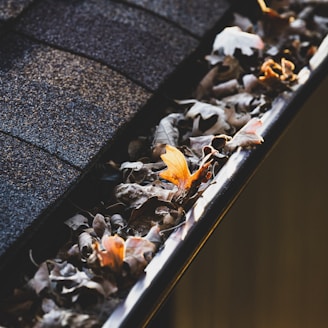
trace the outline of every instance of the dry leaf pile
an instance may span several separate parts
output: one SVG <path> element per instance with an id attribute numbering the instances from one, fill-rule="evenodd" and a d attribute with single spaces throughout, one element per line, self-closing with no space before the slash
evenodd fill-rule
<path id="1" fill-rule="evenodd" d="M 1 303 L 1 324 L 11 327 L 98 327 L 102 324 L 140 276 L 159 248 L 165 247 L 165 240 L 174 229 L 184 223 L 184 215 L 190 208 L 236 149 L 240 147 L 252 147 L 264 141 L 257 131 L 261 124 L 261 116 L 270 109 L 275 98 L 282 94 L 291 94 L 303 81 L 304 71 L 310 73 L 309 60 L 316 52 L 328 30 L 328 18 L 321 13 L 327 13 L 328 6 L 326 1 L 286 1 L 272 1 L 270 9 L 263 1 L 259 1 L 262 11 L 260 19 L 256 23 L 236 13 L 231 25 L 218 34 L 214 40 L 212 52 L 204 59 L 208 66 L 208 71 L 188 99 L 178 101 L 174 111 L 170 109 L 153 130 L 151 135 L 143 136 L 131 141 L 128 151 L 130 158 L 122 163 L 109 162 L 105 165 L 121 177 L 110 199 L 102 203 L 101 209 L 85 211 L 77 214 L 65 222 L 73 234 L 71 239 L 58 253 L 57 258 L 47 260 L 39 266 L 35 274 L 24 286 L 16 288 L 12 296 Z"/>

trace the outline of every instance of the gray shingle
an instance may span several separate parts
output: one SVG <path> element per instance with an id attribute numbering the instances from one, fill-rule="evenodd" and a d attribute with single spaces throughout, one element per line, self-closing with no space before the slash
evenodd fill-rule
<path id="1" fill-rule="evenodd" d="M 6 21 L 10 19 L 12 19 L 18 16 L 28 5 L 34 1 L 35 0 L 1 0 L 0 3 L 0 21 Z"/>
<path id="2" fill-rule="evenodd" d="M 146 86 L 152 90 L 156 90 L 166 77 L 175 70 L 178 64 L 197 47 L 197 40 L 171 24 L 145 11 L 107 0 L 88 0 L 74 1 L 44 0 L 23 16 L 17 28 L 22 31 L 39 39 L 77 53 L 81 53 L 110 65 L 130 78 Z"/>
<path id="3" fill-rule="evenodd" d="M 113 137 L 120 127 L 130 120 L 152 95 L 116 72 L 94 61 L 24 40 L 12 34 L 0 39 L 0 130 L 14 136 L 21 138 L 78 167 L 84 168 L 106 143 Z"/>
<path id="4" fill-rule="evenodd" d="M 140 6 L 156 13 L 161 16 L 166 18 L 171 21 L 176 23 L 180 26 L 197 36 L 201 37 L 217 23 L 229 6 L 228 0 L 219 0 L 215 1 L 205 0 L 201 2 L 197 0 L 181 0 L 177 1 L 165 0 L 160 1 L 148 0 L 126 0 L 126 2 Z"/>
<path id="5" fill-rule="evenodd" d="M 55 157 L 52 156 L 33 146 L 7 135 L 0 133 L 0 147 L 1 151 L 0 162 L 0 255 L 2 255 L 6 250 L 37 218 L 42 212 L 46 208 L 52 204 L 74 181 L 80 173 L 69 165 L 63 163 Z"/>

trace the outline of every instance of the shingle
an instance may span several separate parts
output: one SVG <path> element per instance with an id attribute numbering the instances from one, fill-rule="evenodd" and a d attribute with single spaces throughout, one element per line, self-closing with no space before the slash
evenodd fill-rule
<path id="1" fill-rule="evenodd" d="M 123 76 L 103 65 L 88 59 L 84 58 L 46 46 L 30 42 L 12 34 L 0 39 L 0 131 L 16 136 L 33 144 L 80 168 L 84 168 L 100 150 L 126 122 L 128 122 L 145 103 L 150 98 L 151 94 L 128 80 Z"/>
<path id="2" fill-rule="evenodd" d="M 160 1 L 148 0 L 126 0 L 126 2 L 143 7 L 175 23 L 199 37 L 203 36 L 207 31 L 214 27 L 229 7 L 229 2 L 225 0 L 216 0 L 218 1 L 205 0 L 201 2 L 197 0 L 181 0 L 177 1 L 165 0 Z"/>
<path id="3" fill-rule="evenodd" d="M 25 231 L 42 212 L 46 208 L 52 204 L 74 181 L 80 173 L 70 166 L 62 162 L 55 157 L 31 145 L 10 136 L 0 133 L 0 147 L 1 151 L 0 162 L 0 255 Z"/>
<path id="4" fill-rule="evenodd" d="M 38 39 L 77 53 L 83 54 L 103 62 L 124 73 L 131 79 L 138 82 L 152 90 L 156 90 L 163 81 L 196 47 L 198 43 L 196 39 L 164 20 L 145 11 L 122 4 L 106 0 L 89 0 L 73 1 L 43 0 L 23 17 L 16 28 Z"/>
<path id="5" fill-rule="evenodd" d="M 0 21 L 6 21 L 10 19 L 12 19 L 18 16 L 29 4 L 33 2 L 33 0 L 1 0 L 0 3 Z"/>

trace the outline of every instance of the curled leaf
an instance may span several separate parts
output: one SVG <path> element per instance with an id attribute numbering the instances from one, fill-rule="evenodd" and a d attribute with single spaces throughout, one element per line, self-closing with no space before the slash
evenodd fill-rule
<path id="1" fill-rule="evenodd" d="M 178 123 L 178 121 L 182 119 L 183 115 L 179 113 L 172 113 L 161 120 L 155 131 L 154 136 L 153 144 L 166 144 L 177 145 L 178 143 L 179 135 L 179 131 L 177 127 Z"/>
<path id="2" fill-rule="evenodd" d="M 92 239 L 91 235 L 87 232 L 84 231 L 79 235 L 78 240 L 79 249 L 83 257 L 88 257 L 92 252 Z"/>
<path id="3" fill-rule="evenodd" d="M 97 213 L 93 220 L 92 225 L 92 227 L 96 235 L 100 238 L 106 233 L 107 234 L 111 233 L 110 232 L 110 224 L 107 223 L 104 216 L 102 214 L 98 213 Z"/>
<path id="4" fill-rule="evenodd" d="M 115 272 L 120 272 L 123 262 L 124 252 L 125 250 L 124 239 L 116 235 L 112 236 L 104 235 L 101 241 L 102 250 L 98 242 L 94 243 L 94 248 L 98 258 L 101 266 L 107 266 L 111 268 Z"/>
<path id="5" fill-rule="evenodd" d="M 239 87 L 239 83 L 237 79 L 232 79 L 214 86 L 213 87 L 212 89 L 214 96 L 219 97 L 221 97 L 236 93 L 238 92 Z"/>
<path id="6" fill-rule="evenodd" d="M 266 86 L 270 88 L 275 91 L 283 90 L 290 86 L 297 79 L 297 75 L 293 73 L 295 66 L 292 62 L 282 57 L 280 64 L 276 62 L 270 58 L 263 63 L 261 67 L 261 71 L 265 74 L 259 77 L 259 81 L 263 83 Z"/>
<path id="7" fill-rule="evenodd" d="M 226 143 L 225 148 L 230 151 L 232 151 L 236 148 L 240 146 L 241 147 L 247 147 L 249 146 L 261 144 L 263 142 L 263 138 L 257 132 L 258 129 L 262 126 L 262 122 L 261 120 L 257 118 L 253 118 L 242 128 L 237 132 L 231 140 Z"/>
<path id="8" fill-rule="evenodd" d="M 207 169 L 210 163 L 203 163 L 205 164 L 192 174 L 191 174 L 188 167 L 187 162 L 182 152 L 175 147 L 166 144 L 166 153 L 160 156 L 167 166 L 167 170 L 160 172 L 160 176 L 164 179 L 169 181 L 178 186 L 179 190 L 186 190 L 190 189 L 193 183 L 198 180 L 203 176 Z"/>

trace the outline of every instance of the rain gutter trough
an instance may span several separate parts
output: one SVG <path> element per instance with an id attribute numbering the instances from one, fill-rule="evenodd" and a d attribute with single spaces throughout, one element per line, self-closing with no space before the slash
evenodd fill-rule
<path id="1" fill-rule="evenodd" d="M 146 327 L 164 302 L 192 261 L 210 236 L 220 223 L 229 209 L 255 173 L 257 169 L 270 152 L 299 111 L 305 101 L 327 75 L 328 69 L 328 61 L 327 54 L 322 54 L 322 58 L 306 82 L 287 98 L 277 99 L 273 104 L 272 108 L 262 117 L 263 125 L 260 132 L 264 140 L 263 144 L 255 148 L 237 150 L 229 159 L 209 186 L 195 204 L 186 214 L 186 223 L 175 230 L 166 241 L 164 246 L 155 256 L 145 269 L 145 273 L 134 285 L 123 302 L 117 308 L 103 325 L 104 328 L 127 327 Z M 0 271 L 5 271 L 2 263 Z M 79 194 L 75 189 L 74 194 Z"/>
<path id="2" fill-rule="evenodd" d="M 272 109 L 262 118 L 263 124 L 261 133 L 265 141 L 262 145 L 253 149 L 244 149 L 236 151 L 220 171 L 212 183 L 205 191 L 192 208 L 186 213 L 186 223 L 170 235 L 163 249 L 155 257 L 146 268 L 146 274 L 136 283 L 123 303 L 118 307 L 105 324 L 103 328 L 122 327 L 145 327 L 170 293 L 197 254 L 219 224 L 261 164 L 265 159 L 288 127 L 301 108 L 304 102 L 327 75 L 328 67 L 328 55 L 312 73 L 310 78 L 288 99 L 278 99 Z"/>

